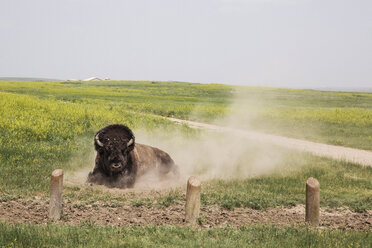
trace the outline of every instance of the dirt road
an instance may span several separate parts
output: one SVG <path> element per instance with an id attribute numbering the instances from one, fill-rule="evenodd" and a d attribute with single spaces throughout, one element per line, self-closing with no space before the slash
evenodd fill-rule
<path id="1" fill-rule="evenodd" d="M 214 130 L 218 132 L 229 132 L 233 134 L 246 137 L 252 139 L 267 142 L 284 147 L 301 151 L 309 152 L 315 155 L 329 157 L 334 159 L 341 160 L 358 163 L 367 166 L 372 166 L 372 151 L 369 151 L 357 149 L 314 142 L 298 139 L 269 134 L 266 134 L 261 132 L 238 129 L 209 124 L 183 120 L 178 119 L 174 118 L 168 118 L 172 121 L 179 123 L 183 123 L 196 128 L 205 128 L 210 130 Z"/>

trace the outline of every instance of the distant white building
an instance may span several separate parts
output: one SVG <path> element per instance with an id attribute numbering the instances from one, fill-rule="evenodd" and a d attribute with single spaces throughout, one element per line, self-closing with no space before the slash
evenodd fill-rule
<path id="1" fill-rule="evenodd" d="M 90 77 L 92 78 L 88 78 L 81 81 L 99 81 L 103 80 L 97 77 Z"/>

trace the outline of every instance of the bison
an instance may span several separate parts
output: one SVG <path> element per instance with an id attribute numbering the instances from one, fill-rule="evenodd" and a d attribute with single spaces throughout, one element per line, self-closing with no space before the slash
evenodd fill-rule
<path id="1" fill-rule="evenodd" d="M 151 169 L 155 169 L 160 177 L 172 172 L 178 176 L 178 168 L 170 156 L 165 152 L 157 148 L 141 144 L 135 142 L 135 137 L 132 131 L 126 126 L 117 124 L 113 124 L 105 127 L 96 133 L 94 140 L 94 146 L 97 153 L 95 161 L 95 166 L 93 170 L 88 176 L 88 182 L 98 184 L 105 185 L 109 187 L 125 188 L 129 188 L 133 187 L 138 176 L 142 175 Z"/>

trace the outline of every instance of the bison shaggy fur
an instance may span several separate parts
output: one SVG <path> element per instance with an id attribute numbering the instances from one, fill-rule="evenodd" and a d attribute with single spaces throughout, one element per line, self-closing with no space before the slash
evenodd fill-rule
<path id="1" fill-rule="evenodd" d="M 133 187 L 137 178 L 150 170 L 156 170 L 157 174 L 161 177 L 171 173 L 178 176 L 178 169 L 171 157 L 166 152 L 154 147 L 142 144 L 136 143 L 134 134 L 127 126 L 115 124 L 107 126 L 96 133 L 94 140 L 94 145 L 96 152 L 95 166 L 92 172 L 89 173 L 87 182 L 91 183 L 105 185 L 109 187 L 126 188 Z"/>

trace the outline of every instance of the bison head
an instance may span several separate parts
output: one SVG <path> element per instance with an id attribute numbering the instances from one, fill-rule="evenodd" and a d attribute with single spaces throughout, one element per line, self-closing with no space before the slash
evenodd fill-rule
<path id="1" fill-rule="evenodd" d="M 135 138 L 132 131 L 128 127 L 121 125 L 116 124 L 114 125 L 110 125 L 100 130 L 95 136 L 94 142 L 96 151 L 99 153 L 101 160 L 101 165 L 103 170 L 110 175 L 117 174 L 130 170 L 129 152 L 133 150 L 135 145 Z"/>

